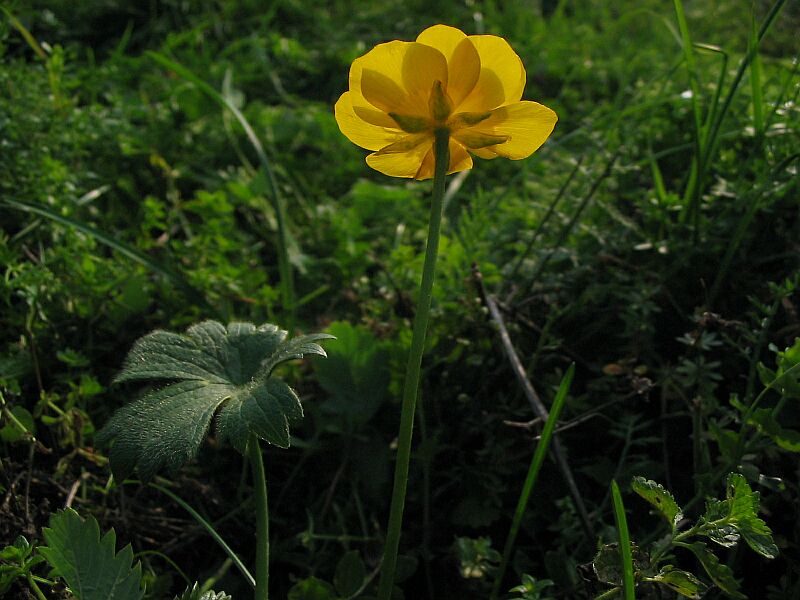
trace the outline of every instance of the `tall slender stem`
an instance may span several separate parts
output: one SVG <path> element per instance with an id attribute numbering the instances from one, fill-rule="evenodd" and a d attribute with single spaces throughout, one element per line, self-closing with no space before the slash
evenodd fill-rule
<path id="1" fill-rule="evenodd" d="M 413 329 L 412 339 L 405 376 L 393 492 L 384 554 L 378 591 L 378 600 L 389 600 L 393 586 L 407 485 L 414 418 L 419 384 L 421 364 L 429 316 L 438 250 L 447 168 L 449 164 L 449 132 L 445 129 L 438 129 L 435 134 L 434 154 L 435 158 L 435 167 L 428 233 L 423 271 Z"/>
<path id="2" fill-rule="evenodd" d="M 255 591 L 255 600 L 268 600 L 269 558 L 269 534 L 267 490 L 264 465 L 259 442 L 255 435 L 251 434 L 247 445 L 248 453 L 253 475 L 255 494 L 256 520 L 256 563 L 255 576 L 256 580 Z"/>

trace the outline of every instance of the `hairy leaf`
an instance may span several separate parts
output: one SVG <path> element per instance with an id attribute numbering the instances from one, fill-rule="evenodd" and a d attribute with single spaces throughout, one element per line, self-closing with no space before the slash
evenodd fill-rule
<path id="1" fill-rule="evenodd" d="M 682 596 L 694 599 L 699 600 L 708 589 L 708 586 L 691 573 L 682 570 L 676 569 L 670 565 L 665 565 L 658 574 L 652 577 L 648 577 L 647 581 L 656 582 L 669 588 Z"/>
<path id="2" fill-rule="evenodd" d="M 211 590 L 203 592 L 201 587 L 196 582 L 194 585 L 189 587 L 179 596 L 175 596 L 174 600 L 232 600 L 231 596 L 223 592 L 217 593 Z"/>
<path id="3" fill-rule="evenodd" d="M 663 515 L 673 528 L 683 517 L 682 510 L 679 506 L 670 492 L 666 490 L 663 486 L 651 480 L 647 480 L 642 477 L 637 476 L 633 478 L 632 485 L 633 490 L 657 509 Z"/>
<path id="4" fill-rule="evenodd" d="M 57 576 L 62 577 L 78 600 L 139 600 L 144 596 L 140 585 L 141 569 L 140 563 L 133 564 L 133 552 L 130 545 L 125 546 L 119 553 L 115 553 L 116 536 L 113 528 L 101 537 L 98 522 L 91 516 L 84 520 L 73 509 L 66 509 L 50 516 L 49 527 L 42 530 L 47 546 L 38 548 Z"/>
<path id="5" fill-rule="evenodd" d="M 680 545 L 690 550 L 697 558 L 712 581 L 728 596 L 737 600 L 746 600 L 747 597 L 739 591 L 739 584 L 733 575 L 731 569 L 724 564 L 720 563 L 716 555 L 711 552 L 703 542 L 694 542 L 692 543 L 681 543 Z"/>
<path id="6" fill-rule="evenodd" d="M 162 384 L 116 412 L 97 437 L 97 444 L 102 445 L 113 442 L 109 453 L 110 465 L 115 477 L 122 480 L 137 468 L 143 480 L 150 480 L 161 467 L 174 472 L 196 455 L 215 415 L 217 436 L 243 452 L 250 432 L 279 447 L 289 447 L 289 422 L 302 418 L 303 412 L 298 397 L 288 385 L 270 374 L 279 363 L 309 354 L 326 355 L 317 341 L 334 337 L 327 334 L 315 334 L 286 340 L 287 333 L 272 324 L 231 323 L 226 327 L 215 321 L 205 321 L 190 327 L 184 335 L 157 330 L 138 340 L 126 358 L 116 382 L 151 381 Z"/>

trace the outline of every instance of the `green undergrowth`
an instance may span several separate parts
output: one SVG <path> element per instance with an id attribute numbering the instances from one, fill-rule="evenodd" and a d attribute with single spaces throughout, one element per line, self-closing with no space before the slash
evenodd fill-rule
<path id="1" fill-rule="evenodd" d="M 541 426 L 519 386 L 482 296 L 493 295 L 532 386 L 549 407 L 571 363 L 576 373 L 556 430 L 587 512 L 587 525 L 556 461 L 545 460 L 521 523 L 499 597 L 522 599 L 624 597 L 623 559 L 640 598 L 791 598 L 800 595 L 798 343 L 800 113 L 797 32 L 800 14 L 794 2 L 501 2 L 497 1 L 273 2 L 10 2 L 0 15 L 0 596 L 62 598 L 79 584 L 54 549 L 73 530 L 99 545 L 108 565 L 123 563 L 134 589 L 148 599 L 251 597 L 248 580 L 179 503 L 154 487 L 110 479 L 116 455 L 96 438 L 102 428 L 140 440 L 115 413 L 141 390 L 118 379 L 126 354 L 152 330 L 184 332 L 202 322 L 275 324 L 295 335 L 329 333 L 326 359 L 285 364 L 279 375 L 297 394 L 305 417 L 265 437 L 264 458 L 270 495 L 271 594 L 289 600 L 373 598 L 390 496 L 402 378 L 421 271 L 430 189 L 428 184 L 389 179 L 367 168 L 363 152 L 340 135 L 331 107 L 345 89 L 351 61 L 382 40 L 411 39 L 433 22 L 506 37 L 526 64 L 526 99 L 541 101 L 560 115 L 553 137 L 532 157 L 522 162 L 477 160 L 474 170 L 448 179 L 440 255 L 422 375 L 396 593 L 407 598 L 489 598 Z M 152 466 L 155 483 L 186 502 L 251 566 L 255 557 L 251 465 L 220 436 L 218 420 L 199 433 L 182 469 L 163 472 L 159 443 L 128 462 Z M 295 282 L 292 307 L 282 293 L 276 192 L 288 207 L 288 258 Z M 155 56 L 180 64 L 240 111 L 264 148 L 261 158 L 232 111 Z M 631 552 L 620 552 L 621 514 L 625 514 Z M 226 395 L 208 396 L 208 420 Z"/>

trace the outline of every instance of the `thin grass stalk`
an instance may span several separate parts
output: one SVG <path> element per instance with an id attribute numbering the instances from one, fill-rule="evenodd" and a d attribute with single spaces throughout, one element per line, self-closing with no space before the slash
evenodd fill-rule
<path id="1" fill-rule="evenodd" d="M 385 548 L 378 589 L 378 600 L 390 600 L 393 586 L 407 485 L 413 427 L 423 351 L 429 317 L 439 242 L 447 168 L 449 164 L 449 132 L 445 129 L 438 129 L 435 133 L 434 151 L 435 167 L 428 233 L 422 277 L 414 321 L 411 346 L 405 375 L 393 492 Z"/>
<path id="2" fill-rule="evenodd" d="M 564 181 L 550 205 L 547 211 L 535 230 L 525 249 L 518 258 L 507 280 L 512 281 L 515 279 L 524 261 L 529 255 L 540 234 L 548 223 L 555 211 L 556 207 L 576 175 L 586 155 L 582 154 L 578 159 L 569 175 Z M 515 294 L 515 291 L 506 298 L 506 303 L 510 302 Z"/>
<path id="3" fill-rule="evenodd" d="M 254 434 L 250 434 L 247 449 L 252 469 L 255 495 L 256 521 L 256 571 L 254 596 L 255 600 L 268 600 L 269 562 L 269 534 L 268 503 L 265 473 L 262 454 L 258 439 Z"/>
<path id="4" fill-rule="evenodd" d="M 693 204 L 694 193 L 700 173 L 700 161 L 702 154 L 701 139 L 702 117 L 699 103 L 700 89 L 692 43 L 686 19 L 682 0 L 673 0 L 681 39 L 682 50 L 687 69 L 691 94 L 691 103 L 694 122 L 693 139 L 695 150 L 689 180 L 684 195 L 684 200 L 689 203 L 688 207 L 689 215 L 693 214 L 694 208 Z"/>
<path id="5" fill-rule="evenodd" d="M 556 241 L 549 251 L 542 259 L 529 279 L 520 289 L 530 292 L 548 263 L 559 247 L 564 243 L 571 233 L 578 221 L 582 213 L 593 197 L 600 185 L 611 173 L 611 171 L 620 153 L 619 148 L 609 160 L 600 176 L 595 180 L 587 193 L 582 200 L 569 222 L 562 228 Z M 524 304 L 525 300 L 516 303 L 518 307 Z"/>
<path id="6" fill-rule="evenodd" d="M 497 600 L 506 571 L 512 555 L 519 529 L 542 465 L 547 454 L 560 413 L 563 407 L 574 376 L 575 366 L 573 362 L 567 370 L 562 379 L 542 432 L 540 440 L 535 449 L 515 511 L 510 530 L 504 548 L 502 560 L 494 583 L 490 599 Z"/>
<path id="7" fill-rule="evenodd" d="M 750 67 L 751 94 L 753 114 L 753 122 L 756 139 L 760 141 L 764 133 L 764 121 L 761 62 L 758 50 L 759 43 L 756 25 L 756 21 L 755 10 L 753 10 L 751 21 L 751 34 L 749 42 L 749 50 L 753 55 Z"/>
<path id="8" fill-rule="evenodd" d="M 195 520 L 199 524 L 203 527 L 231 560 L 247 581 L 249 585 L 253 588 L 255 587 L 255 579 L 236 554 L 214 528 L 213 525 L 206 520 L 190 505 L 170 490 L 158 484 L 152 482 L 147 485 L 159 491 L 167 496 L 189 513 Z M 129 480 L 127 482 L 134 483 Z"/>
<path id="9" fill-rule="evenodd" d="M 619 488 L 615 480 L 611 481 L 611 491 L 614 511 L 615 521 L 618 533 L 620 556 L 623 579 L 623 597 L 627 600 L 635 600 L 635 590 L 634 573 L 630 539 L 624 507 Z"/>

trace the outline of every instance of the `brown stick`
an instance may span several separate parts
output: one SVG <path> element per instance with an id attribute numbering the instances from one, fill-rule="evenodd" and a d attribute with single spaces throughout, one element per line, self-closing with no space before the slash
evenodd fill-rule
<path id="1" fill-rule="evenodd" d="M 519 383 L 535 414 L 543 421 L 547 420 L 549 413 L 527 376 L 525 370 L 514 348 L 501 314 L 495 301 L 487 292 L 483 284 L 482 276 L 477 265 L 473 265 L 473 274 L 480 287 L 482 295 L 491 315 L 492 320 L 496 324 L 504 350 Z M 559 468 L 569 489 L 585 531 L 592 539 L 596 536 L 587 511 L 568 463 L 565 450 L 558 436 L 554 434 L 552 440 L 552 448 Z"/>

